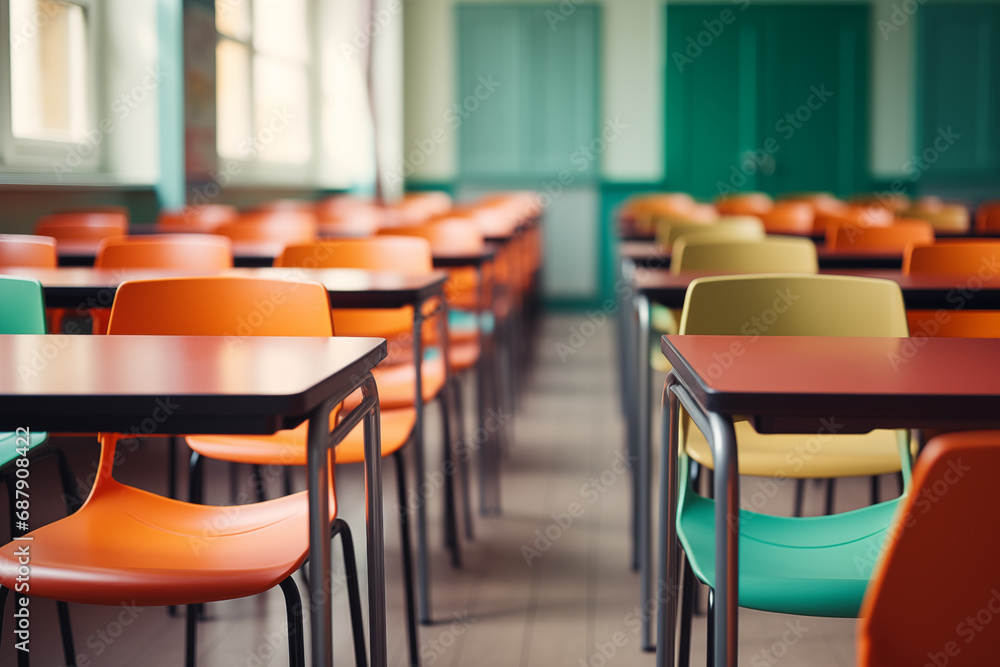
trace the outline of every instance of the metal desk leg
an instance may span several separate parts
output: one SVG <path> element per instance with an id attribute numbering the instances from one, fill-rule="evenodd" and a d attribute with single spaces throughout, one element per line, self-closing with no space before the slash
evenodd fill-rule
<path id="1" fill-rule="evenodd" d="M 331 557 L 329 509 L 329 472 L 328 459 L 329 415 L 334 405 L 329 401 L 309 414 L 307 455 L 310 555 L 309 596 L 311 615 L 312 664 L 324 667 L 332 667 L 332 617 L 330 593 L 331 589 Z"/>
<path id="2" fill-rule="evenodd" d="M 376 384 L 373 377 L 369 377 L 362 389 L 364 398 L 375 397 L 374 408 L 364 417 L 364 452 L 366 485 L 368 578 L 369 589 L 370 664 L 374 667 L 387 667 L 387 657 L 385 606 L 384 545 L 382 498 L 380 414 Z"/>
<path id="3" fill-rule="evenodd" d="M 423 315 L 423 302 L 414 305 L 413 345 L 415 368 L 415 399 L 414 454 L 416 481 L 416 487 L 418 494 L 416 513 L 416 528 L 417 548 L 416 559 L 419 606 L 419 617 L 422 624 L 431 624 L 432 620 L 430 608 L 427 533 L 427 516 L 426 505 L 428 499 L 419 495 L 420 490 L 425 488 L 426 476 L 424 418 L 424 412 L 422 368 L 423 357 L 422 334 Z"/>
<path id="4" fill-rule="evenodd" d="M 658 567 L 660 581 L 657 590 L 657 666 L 674 665 L 676 656 L 675 642 L 677 622 L 677 596 L 679 591 L 680 553 L 676 527 L 676 514 L 679 495 L 678 478 L 679 436 L 677 426 L 679 415 L 679 400 L 672 390 L 678 381 L 671 372 L 666 380 L 662 402 L 663 414 L 660 471 L 659 532 Z"/>
<path id="5" fill-rule="evenodd" d="M 652 577 L 650 540 L 651 466 L 651 422 L 650 413 L 651 375 L 649 365 L 649 301 L 644 295 L 638 294 L 635 299 L 637 314 L 637 347 L 635 360 L 637 373 L 637 393 L 635 400 L 636 430 L 637 437 L 635 443 L 637 458 L 636 480 L 640 499 L 637 515 L 637 547 L 640 569 L 641 605 L 650 599 Z M 641 629 L 641 644 L 644 651 L 651 651 L 654 647 L 651 636 L 651 624 L 648 615 L 643 614 Z"/>
<path id="6" fill-rule="evenodd" d="M 738 584 L 739 508 L 739 486 L 738 463 L 734 427 L 731 418 L 708 412 L 715 465 L 714 488 L 716 501 L 715 516 L 716 554 L 715 623 L 715 654 L 717 667 L 738 667 L 738 611 L 739 607 Z"/>

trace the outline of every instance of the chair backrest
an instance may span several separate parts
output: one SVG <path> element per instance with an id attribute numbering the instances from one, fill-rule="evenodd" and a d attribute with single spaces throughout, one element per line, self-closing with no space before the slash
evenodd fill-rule
<path id="1" fill-rule="evenodd" d="M 772 198 L 764 192 L 745 192 L 743 193 L 734 193 L 718 197 L 715 202 L 715 207 L 721 215 L 742 216 L 760 216 L 770 211 L 774 204 Z"/>
<path id="2" fill-rule="evenodd" d="M 319 211 L 319 234 L 326 238 L 365 238 L 376 234 L 382 225 L 384 215 L 378 207 L 359 205 L 354 207 L 332 212 L 331 209 L 324 209 Z"/>
<path id="3" fill-rule="evenodd" d="M 199 206 L 191 206 L 180 209 L 167 209 L 161 210 L 158 216 L 156 226 L 160 230 L 174 232 L 210 232 L 220 225 L 226 223 L 236 221 L 239 216 L 238 210 L 233 206 L 217 204 L 206 204 Z"/>
<path id="4" fill-rule="evenodd" d="M 46 334 L 44 295 L 41 283 L 35 280 L 9 276 L 0 276 L 0 334 Z"/>
<path id="5" fill-rule="evenodd" d="M 218 270 L 231 268 L 233 264 L 232 246 L 229 237 L 204 234 L 163 234 L 112 238 L 103 240 L 98 248 L 95 264 L 95 268 L 107 269 L 152 268 L 170 268 L 200 270 Z"/>
<path id="6" fill-rule="evenodd" d="M 0 267 L 26 267 L 53 268 L 57 266 L 58 258 L 56 248 L 56 239 L 48 236 L 22 235 L 18 234 L 0 234 Z"/>
<path id="7" fill-rule="evenodd" d="M 278 209 L 270 211 L 254 211 L 241 214 L 237 221 L 220 224 L 214 232 L 226 236 L 235 241 L 264 241 L 290 243 L 305 243 L 316 239 L 318 232 L 318 223 L 315 213 L 311 210 L 285 209 Z"/>
<path id="8" fill-rule="evenodd" d="M 977 208 L 976 215 L 976 229 L 979 233 L 1000 231 L 1000 201 L 989 201 L 983 203 Z"/>
<path id="9" fill-rule="evenodd" d="M 903 266 L 903 273 L 907 275 L 948 276 L 961 276 L 970 277 L 979 275 L 980 270 L 986 267 L 992 274 L 997 263 L 996 257 L 1000 250 L 1000 240 L 971 240 L 912 245 L 904 255 Z"/>
<path id="10" fill-rule="evenodd" d="M 191 335 L 244 337 L 249 336 L 331 336 L 333 332 L 327 290 L 318 283 L 225 276 L 126 281 L 118 288 L 113 303 L 108 333 L 124 335 Z"/>
<path id="11" fill-rule="evenodd" d="M 785 274 L 704 277 L 691 282 L 687 292 L 679 329 L 680 334 L 890 337 L 907 337 L 908 333 L 906 314 L 901 290 L 894 281 L 841 276 Z"/>
<path id="12" fill-rule="evenodd" d="M 770 210 L 760 216 L 767 233 L 772 234 L 796 234 L 807 235 L 812 232 L 816 213 L 813 206 L 809 203 L 804 201 L 777 201 Z"/>
<path id="13" fill-rule="evenodd" d="M 843 225 L 859 230 L 863 230 L 873 227 L 883 227 L 892 225 L 895 219 L 895 214 L 893 210 L 880 205 L 868 205 L 852 204 L 835 211 L 818 211 L 814 221 L 813 233 L 822 234 L 828 233 L 831 227 Z"/>
<path id="14" fill-rule="evenodd" d="M 760 241 L 739 241 L 723 240 L 711 235 L 691 234 L 682 237 L 674 244 L 670 267 L 671 273 L 693 272 L 762 273 L 799 273 L 814 274 L 818 272 L 818 262 L 815 244 L 808 238 L 770 238 Z"/>
<path id="15" fill-rule="evenodd" d="M 113 227 L 118 228 L 121 234 L 126 234 L 128 230 L 128 217 L 125 213 L 109 210 L 94 210 L 92 211 L 75 211 L 54 213 L 40 217 L 36 221 L 36 234 L 40 227 L 48 228 L 67 227 Z"/>
<path id="16" fill-rule="evenodd" d="M 807 203 L 813 210 L 815 215 L 823 214 L 830 216 L 835 216 L 840 214 L 847 210 L 848 205 L 828 192 L 792 192 L 782 194 L 779 199 L 778 202 L 801 203 Z"/>
<path id="17" fill-rule="evenodd" d="M 928 222 L 921 220 L 899 220 L 894 224 L 884 227 L 860 227 L 850 223 L 828 226 L 826 237 L 826 244 L 829 249 L 844 250 L 870 250 L 901 251 L 911 244 L 921 244 L 934 243 L 934 229 Z"/>
<path id="18" fill-rule="evenodd" d="M 995 528 L 1000 519 L 1000 496 L 996 491 L 996 470 L 1000 469 L 1000 431 L 983 431 L 946 434 L 932 439 L 913 466 L 913 491 L 904 497 L 866 592 L 858 627 L 858 664 L 863 667 L 895 665 L 966 667 L 996 664 L 1000 649 L 1000 634 L 995 626 L 1000 612 L 1000 579 L 997 575 L 997 555 L 1000 551 L 1000 533 Z"/>
<path id="19" fill-rule="evenodd" d="M 913 212 L 912 217 L 925 220 L 930 223 L 935 230 L 953 233 L 965 233 L 969 231 L 971 224 L 971 215 L 968 208 L 960 204 L 944 204 L 938 211 L 931 213 L 918 214 Z"/>
<path id="20" fill-rule="evenodd" d="M 378 236 L 369 238 L 328 240 L 288 246 L 275 261 L 275 266 L 306 268 L 350 268 L 374 271 L 389 271 L 410 275 L 424 275 L 433 271 L 433 258 L 430 244 L 426 239 L 404 236 Z"/>
<path id="21" fill-rule="evenodd" d="M 484 247 L 484 240 L 483 233 L 475 222 L 467 218 L 446 216 L 434 220 L 424 225 L 393 228 L 385 231 L 384 235 L 403 236 L 413 236 L 427 239 L 431 246 L 432 252 L 444 254 L 451 253 L 477 253 L 482 251 Z"/>
<path id="22" fill-rule="evenodd" d="M 128 231 L 128 216 L 118 212 L 95 212 L 72 212 L 56 213 L 43 216 L 36 221 L 34 231 L 36 235 L 48 236 L 61 240 L 99 240 L 105 238 L 125 235 Z"/>
<path id="23" fill-rule="evenodd" d="M 681 238 L 689 234 L 697 234 L 706 239 L 708 235 L 735 240 L 761 240 L 766 236 L 763 224 L 758 217 L 744 216 L 727 216 L 721 218 L 716 222 L 708 224 L 679 222 L 675 221 L 658 223 L 656 240 L 663 247 L 669 249 Z"/>

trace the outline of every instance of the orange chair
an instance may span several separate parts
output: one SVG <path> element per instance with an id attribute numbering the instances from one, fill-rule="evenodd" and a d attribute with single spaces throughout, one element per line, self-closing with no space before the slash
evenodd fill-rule
<path id="1" fill-rule="evenodd" d="M 96 269 L 182 269 L 211 272 L 233 268 L 233 258 L 231 242 L 228 237 L 203 234 L 164 234 L 111 238 L 103 240 L 98 248 L 95 263 Z M 94 334 L 106 334 L 110 309 L 96 308 L 90 311 Z"/>
<path id="2" fill-rule="evenodd" d="M 980 205 L 976 211 L 976 231 L 979 233 L 987 233 L 1000 232 L 1000 201 L 988 201 Z"/>
<path id="3" fill-rule="evenodd" d="M 746 192 L 744 193 L 734 193 L 718 197 L 715 202 L 715 207 L 722 216 L 762 216 L 771 210 L 774 204 L 773 200 L 769 195 L 759 192 Z"/>
<path id="4" fill-rule="evenodd" d="M 812 233 L 814 221 L 816 215 L 814 207 L 810 203 L 802 201 L 778 201 L 768 212 L 764 213 L 760 217 L 768 234 L 808 235 Z"/>
<path id="5" fill-rule="evenodd" d="M 689 213 L 697 206 L 697 202 L 687 193 L 651 193 L 646 195 L 636 196 L 626 201 L 619 211 L 619 219 L 622 226 L 626 228 L 632 228 L 638 233 L 652 236 L 655 229 L 651 218 L 661 217 L 684 216 Z"/>
<path id="6" fill-rule="evenodd" d="M 221 224 L 216 228 L 215 233 L 226 236 L 235 241 L 257 242 L 262 241 L 280 242 L 285 244 L 306 243 L 316 239 L 318 234 L 318 224 L 315 213 L 311 210 L 277 209 L 278 210 L 245 212 L 236 221 Z"/>
<path id="7" fill-rule="evenodd" d="M 863 228 L 850 223 L 835 224 L 827 228 L 826 237 L 826 245 L 828 249 L 843 250 L 882 251 L 904 251 L 910 244 L 934 243 L 934 231 L 931 225 L 925 221 L 900 219 L 890 226 Z"/>
<path id="8" fill-rule="evenodd" d="M 334 308 L 333 313 L 334 328 L 339 335 L 384 337 L 389 340 L 390 356 L 373 371 L 381 404 L 385 409 L 414 408 L 417 403 L 416 394 L 417 368 L 412 342 L 418 333 L 414 329 L 414 312 L 412 308 L 394 310 Z M 276 266 L 308 269 L 325 268 L 347 268 L 415 275 L 424 275 L 434 270 L 430 245 L 425 239 L 395 236 L 379 236 L 365 239 L 340 239 L 288 246 L 275 262 Z M 445 466 L 449 466 L 452 449 L 451 427 L 452 399 L 446 380 L 447 372 L 443 354 L 421 358 L 420 369 L 422 402 L 427 403 L 438 397 L 442 414 Z M 445 532 L 455 566 L 459 563 L 456 510 L 454 504 L 454 474 L 445 477 Z M 361 392 L 355 392 L 344 401 L 344 409 L 352 409 L 361 402 Z M 466 481 L 465 460 L 459 460 L 458 471 Z M 423 450 L 423 433 L 418 430 L 418 457 Z M 426 533 L 418 533 L 421 551 L 425 549 Z M 463 489 L 467 494 L 468 484 L 463 483 Z"/>
<path id="9" fill-rule="evenodd" d="M 378 207 L 360 205 L 353 208 L 343 208 L 339 210 L 324 208 L 316 210 L 319 217 L 319 235 L 326 238 L 363 238 L 375 235 L 382 226 L 384 215 Z"/>
<path id="10" fill-rule="evenodd" d="M 55 238 L 48 236 L 42 236 L 15 234 L 0 234 L 0 267 L 10 268 L 19 267 L 56 268 L 58 261 Z"/>
<path id="11" fill-rule="evenodd" d="M 118 434 L 101 433 L 101 456 L 95 484 L 85 504 L 73 515 L 32 531 L 32 595 L 69 602 L 115 605 L 128 598 L 141 606 L 190 605 L 256 595 L 279 585 L 286 598 L 290 665 L 304 665 L 302 606 L 292 575 L 308 557 L 308 500 L 304 492 L 256 504 L 222 507 L 185 503 L 122 484 L 113 478 Z M 326 290 L 319 284 L 219 277 L 127 282 L 117 291 L 110 324 L 112 334 L 211 335 L 237 335 L 236 323 L 261 302 L 268 301 L 275 310 L 250 335 L 332 335 Z M 351 611 L 360 612 L 360 597 L 348 526 L 336 518 L 337 506 L 331 470 L 330 518 L 344 542 Z M 20 566 L 16 541 L 0 548 L 0 583 L 4 586 L 2 598 L 15 586 Z M 186 665 L 193 666 L 196 646 L 196 609 L 188 607 Z M 356 656 L 364 656 L 363 627 L 359 613 L 352 613 Z"/>
<path id="12" fill-rule="evenodd" d="M 65 212 L 43 216 L 36 221 L 34 231 L 36 235 L 55 237 L 58 240 L 98 240 L 109 237 L 126 235 L 128 231 L 128 216 L 119 212 Z"/>
<path id="13" fill-rule="evenodd" d="M 221 224 L 237 221 L 239 214 L 234 206 L 215 204 L 206 204 L 199 206 L 190 206 L 177 210 L 161 209 L 156 224 L 156 231 L 163 233 L 211 233 Z"/>
<path id="14" fill-rule="evenodd" d="M 799 193 L 786 193 L 780 196 L 778 202 L 801 202 L 809 204 L 813 209 L 815 215 L 824 214 L 830 216 L 836 216 L 841 214 L 848 209 L 848 205 L 831 194 L 823 192 L 803 192 Z"/>
<path id="15" fill-rule="evenodd" d="M 939 436 L 930 441 L 913 468 L 913 490 L 904 500 L 866 591 L 858 629 L 858 664 L 862 667 L 885 667 L 931 665 L 954 667 L 977 667 L 996 664 L 1000 649 L 1000 633 L 995 628 L 1000 612 L 1000 586 L 997 582 L 996 554 L 1000 551 L 1000 532 L 994 529 L 1000 518 L 1000 501 L 996 492 L 996 471 L 1000 465 L 1000 431 L 975 431 Z"/>
<path id="16" fill-rule="evenodd" d="M 957 298 L 964 298 L 959 288 L 964 285 L 970 287 L 981 285 L 984 280 L 1000 279 L 995 273 L 996 258 L 1000 250 L 1000 241 L 985 241 L 963 240 L 911 246 L 904 256 L 903 275 L 922 276 L 948 276 L 955 280 Z M 931 337 L 1000 337 L 1000 311 L 967 309 L 964 302 L 961 308 L 945 310 L 908 310 L 907 315 L 911 333 Z"/>
<path id="17" fill-rule="evenodd" d="M 867 229 L 873 227 L 885 227 L 894 223 L 895 215 L 893 211 L 880 205 L 859 205 L 855 204 L 846 206 L 840 211 L 818 211 L 814 221 L 813 234 L 825 234 L 830 226 L 847 225 L 859 229 Z"/>

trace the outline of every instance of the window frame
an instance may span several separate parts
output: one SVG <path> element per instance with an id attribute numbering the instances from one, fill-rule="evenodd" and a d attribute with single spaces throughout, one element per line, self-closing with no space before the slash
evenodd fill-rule
<path id="1" fill-rule="evenodd" d="M 62 182 L 62 174 L 57 167 L 61 163 L 75 172 L 91 174 L 103 170 L 108 162 L 104 133 L 101 127 L 105 119 L 104 79 L 101 69 L 104 29 L 101 0 L 57 0 L 65 4 L 80 6 L 85 13 L 87 64 L 88 115 L 85 132 L 91 136 L 98 134 L 100 138 L 92 141 L 88 138 L 78 141 L 66 141 L 15 137 L 13 133 L 12 100 L 10 2 L 6 3 L 5 11 L 0 11 L 0 173 L 43 173 L 50 172 Z M 73 155 L 76 159 L 73 165 L 66 164 Z"/>
<path id="2" fill-rule="evenodd" d="M 306 34 L 308 41 L 307 58 L 304 62 L 307 98 L 305 104 L 309 114 L 307 131 L 310 153 L 307 161 L 297 164 L 261 160 L 258 156 L 246 157 L 221 155 L 216 141 L 215 151 L 218 169 L 228 171 L 235 186 L 274 185 L 289 185 L 318 186 L 322 147 L 319 118 L 322 95 L 319 90 L 321 71 L 318 22 L 320 15 L 318 0 L 306 0 Z M 255 101 L 255 59 L 259 54 L 271 58 L 269 54 L 259 52 L 255 43 L 254 16 L 254 0 L 246 0 L 250 15 L 250 33 L 248 39 L 242 39 L 220 32 L 216 23 L 216 48 L 224 40 L 245 46 L 249 52 L 249 99 L 244 101 L 248 111 L 252 136 L 246 138 L 253 139 L 258 131 Z M 216 133 L 220 122 L 218 115 L 219 86 L 216 80 Z"/>

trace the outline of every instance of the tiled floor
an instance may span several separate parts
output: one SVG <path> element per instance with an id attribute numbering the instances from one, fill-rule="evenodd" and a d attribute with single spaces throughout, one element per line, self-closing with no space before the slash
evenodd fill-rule
<path id="1" fill-rule="evenodd" d="M 603 325 L 571 355 L 557 343 L 568 344 L 579 317 L 553 316 L 544 321 L 537 362 L 513 426 L 514 443 L 503 462 L 503 513 L 500 517 L 475 518 L 475 541 L 463 543 L 464 568 L 454 571 L 445 557 L 440 527 L 441 493 L 430 496 L 434 626 L 420 628 L 422 665 L 603 667 L 607 665 L 653 665 L 654 656 L 640 650 L 637 616 L 638 576 L 629 570 L 628 474 L 620 472 L 623 431 L 618 402 L 612 324 Z M 183 619 L 169 617 L 163 608 L 71 606 L 78 667 L 97 665 L 161 666 L 183 664 Z M 801 618 L 745 611 L 741 615 L 741 663 L 756 667 L 768 665 L 823 667 L 854 665 L 853 620 Z M 199 625 L 199 662 L 206 666 L 275 667 L 286 664 L 281 593 L 273 592 L 257 598 L 209 605 L 206 620 Z M 390 665 L 406 665 L 394 468 L 386 464 L 386 525 Z M 39 600 L 33 607 L 32 665 L 63 666 L 53 604 Z M 162 492 L 163 445 L 152 441 L 125 460 L 116 474 L 121 480 Z M 355 530 L 360 562 L 364 564 L 362 481 L 359 469 L 338 470 L 338 492 L 343 516 Z M 338 589 L 334 596 L 336 664 L 353 664 L 345 592 Z M 79 476 L 90 474 L 97 447 L 84 439 L 66 443 Z M 848 480 L 838 488 L 838 509 L 860 504 L 868 494 L 865 480 Z M 211 466 L 211 502 L 224 502 L 229 490 L 225 466 Z M 693 664 L 704 664 L 704 617 L 695 619 Z M 437 412 L 429 410 L 429 461 L 439 461 Z M 5 620 L 0 664 L 15 665 L 9 615 Z M 784 488 L 769 504 L 777 513 L 791 509 L 790 489 Z M 58 517 L 58 505 L 35 508 L 36 518 Z M 40 463 L 32 474 L 38 490 L 50 472 Z M 817 510 L 823 494 L 813 487 L 808 508 Z M 745 480 L 744 493 L 752 493 L 754 480 Z M 334 563 L 340 559 L 339 543 L 334 552 Z"/>

